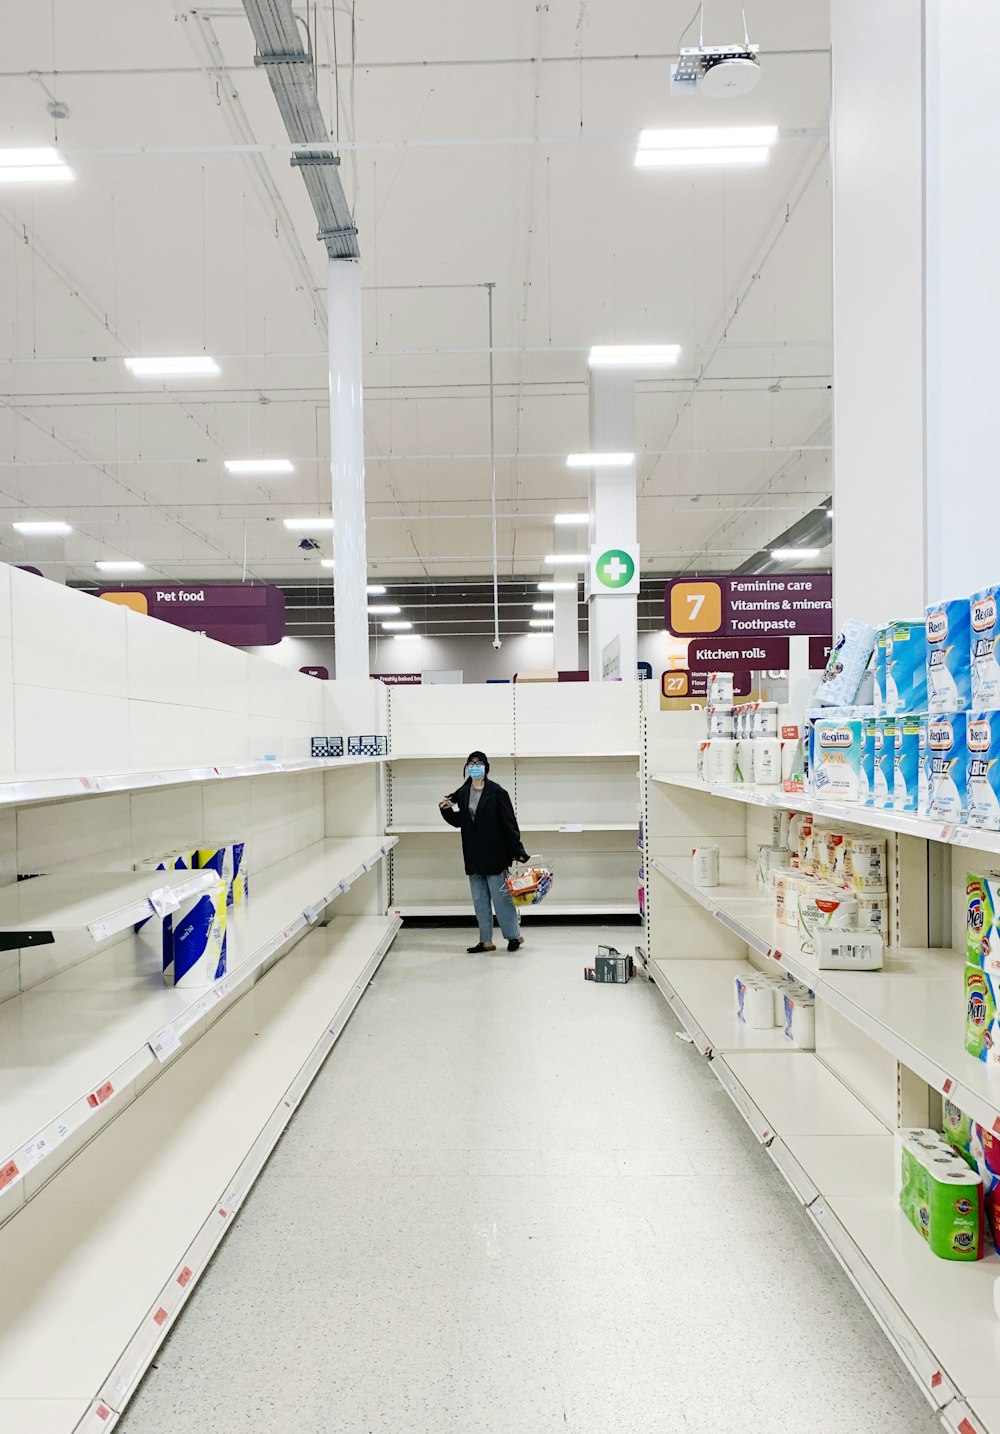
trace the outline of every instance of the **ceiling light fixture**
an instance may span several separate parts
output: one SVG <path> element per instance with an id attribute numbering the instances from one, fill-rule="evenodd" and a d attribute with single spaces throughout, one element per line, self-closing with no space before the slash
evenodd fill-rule
<path id="1" fill-rule="evenodd" d="M 589 559 L 589 555 L 585 553 L 552 553 L 545 556 L 543 561 L 546 566 L 565 565 L 581 566 L 587 563 Z"/>
<path id="2" fill-rule="evenodd" d="M 672 366 L 676 363 L 680 353 L 680 346 L 675 344 L 618 344 L 614 345 L 595 345 L 590 349 L 588 361 L 591 368 L 623 367 L 628 368 Z"/>
<path id="3" fill-rule="evenodd" d="M 407 631 L 413 628 L 413 623 L 409 621 L 386 621 L 381 624 L 383 631 Z"/>
<path id="4" fill-rule="evenodd" d="M 389 604 L 369 604 L 367 610 L 369 615 L 376 615 L 391 616 L 400 614 L 401 610 L 400 606 Z"/>
<path id="5" fill-rule="evenodd" d="M 25 149 L 0 149 L 0 183 L 56 183 L 73 181 L 75 175 L 55 149 L 49 147 Z"/>
<path id="6" fill-rule="evenodd" d="M 557 513 L 554 517 L 554 523 L 558 526 L 584 526 L 589 525 L 590 519 L 589 513 Z"/>
<path id="7" fill-rule="evenodd" d="M 555 602 L 537 602 L 532 605 L 532 610 L 537 613 L 549 613 L 554 612 Z"/>
<path id="8" fill-rule="evenodd" d="M 626 467 L 635 461 L 635 452 L 583 452 L 581 453 L 572 453 L 567 456 L 566 464 L 567 468 L 613 468 Z"/>
<path id="9" fill-rule="evenodd" d="M 771 557 L 778 560 L 791 561 L 803 559 L 813 559 L 818 557 L 821 549 L 813 547 L 803 547 L 799 548 L 785 547 L 770 550 Z"/>
<path id="10" fill-rule="evenodd" d="M 230 474 L 242 476 L 288 474 L 294 472 L 294 467 L 290 460 L 283 458 L 262 458 L 252 459 L 226 460 L 224 465 Z"/>
<path id="11" fill-rule="evenodd" d="M 102 560 L 95 563 L 96 569 L 108 573 L 127 573 L 145 571 L 145 564 L 135 560 Z"/>
<path id="12" fill-rule="evenodd" d="M 70 525 L 62 521 L 21 521 L 12 523 L 12 528 L 24 536 L 49 536 L 66 535 L 74 531 Z"/>
<path id="13" fill-rule="evenodd" d="M 541 592 L 570 591 L 577 591 L 577 583 L 566 581 L 540 581 L 537 585 L 537 590 Z"/>
<path id="14" fill-rule="evenodd" d="M 553 618 L 544 618 L 542 619 L 530 619 L 528 624 L 531 629 L 547 629 L 553 627 Z"/>
<path id="15" fill-rule="evenodd" d="M 367 594 L 371 596 L 378 596 L 385 595 L 386 591 L 385 585 L 375 584 L 369 584 L 367 587 Z M 324 563 L 328 563 L 331 567 L 333 564 L 333 560 L 324 560 Z"/>
<path id="16" fill-rule="evenodd" d="M 220 367 L 214 358 L 205 355 L 195 356 L 153 357 L 132 357 L 124 360 L 126 366 L 135 377 L 152 379 L 178 377 L 211 377 L 219 374 Z"/>
<path id="17" fill-rule="evenodd" d="M 416 633 L 397 633 L 394 638 L 395 641 L 413 641 L 422 640 L 422 634 Z"/>
<path id="18" fill-rule="evenodd" d="M 282 520 L 286 529 L 292 531 L 331 530 L 335 524 L 332 517 L 306 517 L 302 518 L 286 518 Z M 332 566 L 333 560 L 329 560 Z"/>
<path id="19" fill-rule="evenodd" d="M 320 565 L 325 568 L 330 569 L 334 569 L 334 559 L 330 558 L 324 558 L 320 560 Z"/>
<path id="20" fill-rule="evenodd" d="M 644 168 L 741 165 L 765 163 L 778 134 L 777 126 L 750 126 L 733 128 L 649 129 L 641 132 L 635 158 L 636 167 Z"/>

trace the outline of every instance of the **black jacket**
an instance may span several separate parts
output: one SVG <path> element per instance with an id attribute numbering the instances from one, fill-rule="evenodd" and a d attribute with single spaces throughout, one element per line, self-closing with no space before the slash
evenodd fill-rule
<path id="1" fill-rule="evenodd" d="M 467 780 L 450 798 L 459 807 L 458 812 L 443 807 L 440 814 L 448 824 L 461 830 L 464 861 L 467 874 L 491 875 L 506 871 L 514 859 L 527 860 L 510 796 L 503 787 L 486 778 L 474 818 L 470 812 L 471 778 Z"/>

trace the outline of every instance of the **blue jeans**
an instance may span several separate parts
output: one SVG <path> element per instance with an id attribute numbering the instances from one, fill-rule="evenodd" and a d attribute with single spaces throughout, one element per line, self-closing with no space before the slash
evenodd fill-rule
<path id="1" fill-rule="evenodd" d="M 492 942 L 493 934 L 493 910 L 495 910 L 504 938 L 509 941 L 518 939 L 520 932 L 518 911 L 506 887 L 506 872 L 487 876 L 476 874 L 470 875 L 469 879 L 476 916 L 478 921 L 480 941 L 484 943 Z"/>

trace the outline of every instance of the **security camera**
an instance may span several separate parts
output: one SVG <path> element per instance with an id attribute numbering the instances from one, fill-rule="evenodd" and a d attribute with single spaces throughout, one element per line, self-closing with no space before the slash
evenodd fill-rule
<path id="1" fill-rule="evenodd" d="M 502 640 L 498 637 L 493 639 L 492 644 L 493 648 L 498 651 L 502 648 Z"/>

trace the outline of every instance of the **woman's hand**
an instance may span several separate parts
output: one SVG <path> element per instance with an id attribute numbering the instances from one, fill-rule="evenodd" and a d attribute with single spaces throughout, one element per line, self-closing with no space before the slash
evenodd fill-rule
<path id="1" fill-rule="evenodd" d="M 446 796 L 439 800 L 439 809 L 448 809 L 453 807 L 452 797 Z"/>

